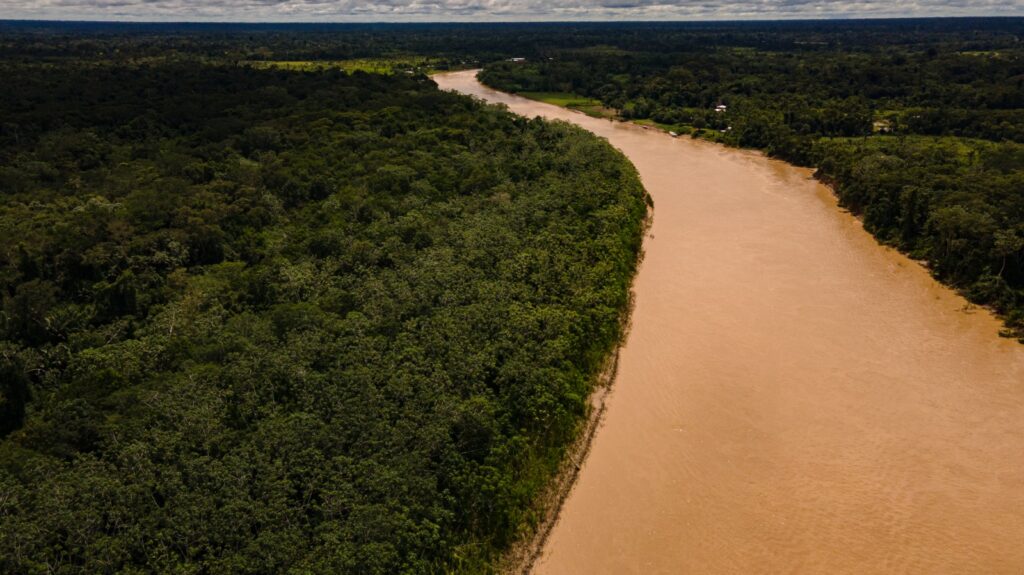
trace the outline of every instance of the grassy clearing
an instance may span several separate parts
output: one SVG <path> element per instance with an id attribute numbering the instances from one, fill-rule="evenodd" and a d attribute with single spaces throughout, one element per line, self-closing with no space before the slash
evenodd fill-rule
<path id="1" fill-rule="evenodd" d="M 637 119 L 632 122 L 638 125 L 656 128 L 666 132 L 674 132 L 680 135 L 690 134 L 695 130 L 693 126 L 686 124 L 668 124 L 660 123 L 650 119 Z"/>
<path id="2" fill-rule="evenodd" d="M 534 100 L 580 111 L 592 117 L 601 118 L 616 118 L 618 114 L 616 110 L 603 106 L 599 100 L 570 93 L 558 92 L 519 92 L 518 95 Z"/>
<path id="3" fill-rule="evenodd" d="M 592 117 L 610 119 L 620 119 L 619 114 L 617 110 L 603 106 L 599 100 L 565 92 L 517 92 L 518 95 L 534 100 L 580 111 Z M 681 135 L 693 135 L 710 141 L 719 142 L 724 141 L 723 135 L 718 130 L 710 129 L 700 129 L 688 124 L 668 124 L 657 122 L 651 119 L 635 119 L 630 121 L 635 124 Z"/>
<path id="4" fill-rule="evenodd" d="M 398 57 L 394 58 L 381 58 L 334 60 L 289 61 L 247 61 L 243 63 L 261 69 L 273 68 L 297 71 L 319 71 L 331 69 L 339 69 L 351 74 L 357 71 L 369 73 L 389 75 L 408 72 L 417 72 L 428 74 L 435 72 L 435 67 L 439 62 L 435 59 L 420 57 Z"/>
<path id="5" fill-rule="evenodd" d="M 559 106 L 572 108 L 583 107 L 602 106 L 599 100 L 570 93 L 560 92 L 520 92 L 519 95 L 531 99 Z"/>
<path id="6" fill-rule="evenodd" d="M 601 105 L 595 105 L 591 106 L 574 106 L 571 108 L 578 110 L 591 117 L 609 119 L 613 119 L 618 117 L 618 112 L 614 109 L 605 107 Z"/>

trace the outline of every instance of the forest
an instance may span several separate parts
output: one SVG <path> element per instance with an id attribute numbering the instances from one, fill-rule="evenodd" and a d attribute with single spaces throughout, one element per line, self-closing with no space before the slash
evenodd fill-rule
<path id="1" fill-rule="evenodd" d="M 610 111 L 617 118 L 737 146 L 755 148 L 796 164 L 817 168 L 816 177 L 832 185 L 842 205 L 863 218 L 865 227 L 879 239 L 926 263 L 935 277 L 959 289 L 970 301 L 993 308 L 1006 319 L 1005 335 L 1024 338 L 1024 47 L 1020 41 L 1024 20 L 1009 19 L 980 21 L 958 20 L 837 23 L 812 28 L 799 23 L 733 31 L 731 39 L 703 31 L 717 41 L 695 43 L 700 34 L 678 29 L 679 43 L 664 40 L 673 33 L 659 28 L 645 42 L 623 31 L 606 35 L 599 44 L 552 46 L 526 61 L 489 63 L 480 77 L 490 86 L 532 97 L 577 99 L 583 112 Z"/>
<path id="2" fill-rule="evenodd" d="M 758 149 L 795 164 L 817 168 L 819 179 L 832 185 L 843 206 L 858 214 L 875 237 L 926 263 L 936 278 L 960 290 L 969 300 L 996 310 L 1006 321 L 1005 334 L 1024 338 L 1024 121 L 1024 18 L 948 18 L 851 21 L 435 24 L 149 24 L 0 22 L 0 59 L 11 62 L 60 63 L 72 58 L 80 63 L 137 66 L 156 62 L 273 67 L 296 70 L 336 69 L 418 74 L 440 70 L 483 67 L 482 80 L 497 88 L 576 107 L 588 113 L 618 118 L 731 145 Z"/>
<path id="3" fill-rule="evenodd" d="M 510 542 L 536 521 L 536 501 L 584 417 L 593 381 L 620 337 L 648 203 L 633 167 L 606 143 L 569 125 L 527 120 L 438 89 L 425 75 L 295 71 L 178 61 L 99 62 L 70 57 L 41 62 L 11 58 L 2 62 L 0 161 L 0 573 L 408 573 L 487 572 Z"/>

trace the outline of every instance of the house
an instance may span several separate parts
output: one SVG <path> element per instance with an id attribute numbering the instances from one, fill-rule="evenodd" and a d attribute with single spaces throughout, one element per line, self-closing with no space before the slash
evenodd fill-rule
<path id="1" fill-rule="evenodd" d="M 527 61 L 525 57 L 514 57 L 507 60 L 510 62 L 519 63 Z"/>
<path id="2" fill-rule="evenodd" d="M 715 107 L 715 112 L 718 113 L 723 113 L 727 111 L 727 106 L 723 104 L 720 104 Z"/>

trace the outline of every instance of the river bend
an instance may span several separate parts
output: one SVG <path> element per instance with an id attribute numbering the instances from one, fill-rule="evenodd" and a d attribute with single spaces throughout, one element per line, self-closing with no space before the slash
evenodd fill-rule
<path id="1" fill-rule="evenodd" d="M 605 138 L 633 161 L 654 201 L 654 217 L 635 284 L 636 305 L 605 418 L 575 486 L 534 570 L 546 574 L 726 574 L 817 573 L 1024 574 L 1024 345 L 998 337 L 999 321 L 933 280 L 920 265 L 876 242 L 807 171 L 749 152 L 601 119 L 487 89 L 468 71 L 435 76 L 439 86 L 508 106 L 514 113 L 569 121 Z"/>

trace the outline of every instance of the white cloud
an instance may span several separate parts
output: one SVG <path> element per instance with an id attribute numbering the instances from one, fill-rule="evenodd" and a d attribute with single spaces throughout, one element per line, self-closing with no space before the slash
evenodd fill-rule
<path id="1" fill-rule="evenodd" d="M 1015 16 L 1024 15 L 1024 0 L 757 0 L 740 2 L 731 0 L 373 0 L 368 2 L 351 0 L 0 0 L 0 19 L 75 19 L 165 21 L 277 21 L 334 22 L 385 21 L 498 21 L 553 20 L 693 20 L 823 18 L 921 16 Z"/>

